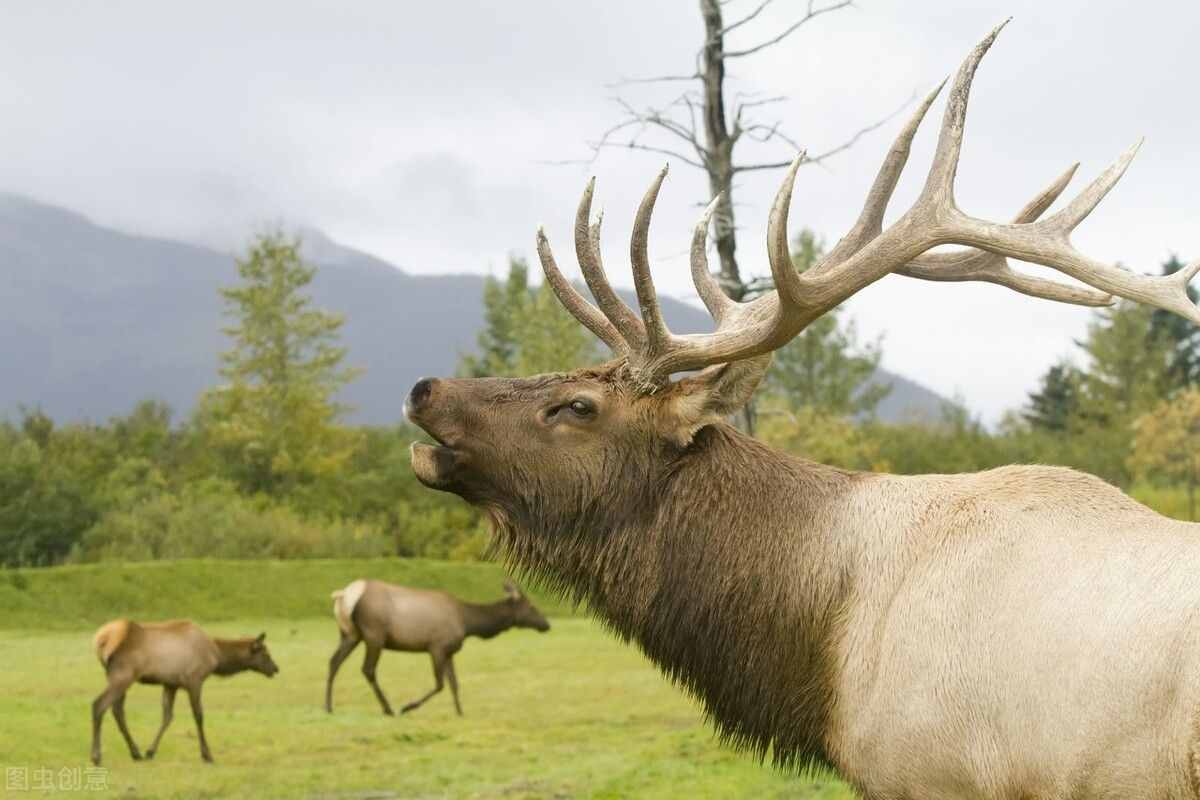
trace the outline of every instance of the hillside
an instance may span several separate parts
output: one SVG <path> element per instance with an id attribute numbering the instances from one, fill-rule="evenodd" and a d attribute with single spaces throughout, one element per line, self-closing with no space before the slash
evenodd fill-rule
<path id="1" fill-rule="evenodd" d="M 0 193 L 0 361 L 0 414 L 13 414 L 19 406 L 38 407 L 59 420 L 103 419 L 128 412 L 137 401 L 149 397 L 166 401 L 180 415 L 188 413 L 199 393 L 217 381 L 218 353 L 225 347 L 218 287 L 231 284 L 237 276 L 231 255 L 181 242 L 137 236 L 98 226 L 77 213 Z M 482 275 L 413 276 L 380 259 L 333 242 L 314 230 L 305 234 L 306 254 L 320 269 L 312 287 L 317 305 L 347 315 L 344 337 L 351 364 L 366 370 L 341 398 L 355 409 L 353 421 L 380 424 L 397 421 L 403 396 L 419 376 L 452 374 L 460 353 L 473 349 L 482 321 Z M 936 418 L 944 399 L 907 379 L 881 371 L 878 378 L 896 387 L 880 408 L 881 419 Z M 664 314 L 674 331 L 706 331 L 711 324 L 703 310 L 663 297 Z"/>
<path id="2" fill-rule="evenodd" d="M 119 616 L 150 619 L 180 616 L 182 608 L 196 618 L 215 622 L 248 617 L 301 619 L 331 615 L 330 593 L 359 578 L 368 577 L 420 588 L 441 588 L 473 602 L 489 602 L 501 598 L 505 572 L 496 564 L 397 558 L 360 559 L 248 560 L 182 560 L 3 570 L 0 574 L 0 608 L 4 608 L 0 629 L 87 629 Z M 533 586 L 522 586 L 546 615 L 560 616 L 575 613 L 570 604 Z"/>

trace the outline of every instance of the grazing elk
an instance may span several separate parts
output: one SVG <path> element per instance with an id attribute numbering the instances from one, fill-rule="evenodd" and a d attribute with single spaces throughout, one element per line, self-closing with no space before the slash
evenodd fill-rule
<path id="1" fill-rule="evenodd" d="M 827 762 L 868 798 L 1200 798 L 1200 526 L 1165 519 L 1097 478 L 1059 467 L 1016 466 L 963 475 L 894 476 L 836 469 L 770 449 L 722 421 L 748 401 L 768 366 L 770 353 L 845 299 L 889 274 L 939 281 L 988 281 L 1039 298 L 1099 307 L 1119 295 L 1200 321 L 1185 291 L 1200 262 L 1167 277 L 1145 277 L 1086 257 L 1069 243 L 1069 234 L 1117 181 L 1134 155 L 1132 148 L 1061 210 L 1040 218 L 1065 188 L 1074 167 L 1039 194 L 1007 225 L 969 216 L 956 206 L 953 192 L 970 84 L 999 27 L 973 50 L 954 77 L 929 176 L 913 205 L 885 230 L 881 222 L 920 123 L 939 91 L 926 99 L 892 144 L 855 225 L 817 266 L 800 274 L 789 261 L 787 217 L 798 160 L 788 173 L 769 215 L 767 251 L 776 289 L 745 304 L 728 299 L 708 270 L 705 254 L 710 205 L 692 239 L 692 276 L 717 328 L 711 334 L 675 335 L 664 326 L 647 262 L 647 230 L 663 175 L 653 182 L 635 217 L 630 255 L 641 316 L 624 305 L 605 278 L 588 185 L 575 219 L 575 249 L 595 306 L 564 279 L 541 232 L 537 246 L 547 280 L 570 313 L 614 350 L 614 360 L 599 366 L 523 379 L 421 379 L 410 392 L 406 414 L 437 442 L 412 446 L 412 468 L 425 485 L 459 495 L 490 514 L 498 542 L 512 561 L 587 604 L 624 638 L 634 640 L 673 679 L 701 699 L 722 738 L 788 766 Z M 1051 267 L 1089 286 L 1069 285 L 1011 270 L 1008 257 Z M 968 246 L 956 252 L 927 252 L 945 243 Z"/>
<path id="2" fill-rule="evenodd" d="M 401 714 L 414 710 L 441 691 L 445 682 L 449 683 L 456 711 L 462 715 L 453 660 L 468 635 L 488 639 L 514 627 L 530 628 L 543 632 L 549 631 L 550 623 L 519 589 L 509 581 L 504 583 L 505 598 L 494 603 L 481 605 L 464 602 L 444 591 L 415 589 L 373 580 L 355 580 L 342 590 L 333 592 L 334 614 L 340 633 L 339 643 L 330 660 L 325 701 L 326 712 L 332 712 L 333 684 L 338 668 L 361 641 L 367 644 L 362 671 L 387 716 L 394 713 L 376 678 L 376 669 L 382 651 L 427 652 L 431 655 L 435 684 L 434 689 L 401 707 Z"/>
<path id="3" fill-rule="evenodd" d="M 100 731 L 104 714 L 110 706 L 133 759 L 139 761 L 142 757 L 127 727 L 124 706 L 127 690 L 135 683 L 162 685 L 162 723 L 145 757 L 153 759 L 163 735 L 172 720 L 176 693 L 181 687 L 187 692 L 195 720 L 202 759 L 211 763 L 213 759 L 204 734 L 201 691 L 204 681 L 212 674 L 227 676 L 252 669 L 271 678 L 279 671 L 265 644 L 265 632 L 255 638 L 233 639 L 212 639 L 193 622 L 184 620 L 155 623 L 138 623 L 124 618 L 103 625 L 94 636 L 95 652 L 106 672 L 108 685 L 92 704 L 92 763 L 99 765 L 101 758 Z"/>

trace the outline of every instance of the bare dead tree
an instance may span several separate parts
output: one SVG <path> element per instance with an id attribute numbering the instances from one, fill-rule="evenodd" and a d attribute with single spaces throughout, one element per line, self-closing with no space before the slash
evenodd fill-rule
<path id="1" fill-rule="evenodd" d="M 728 23 L 723 12 L 736 0 L 698 0 L 704 24 L 704 40 L 696 55 L 695 67 L 691 73 L 622 79 L 613 86 L 623 91 L 640 84 L 694 84 L 666 104 L 639 107 L 622 95 L 615 98 L 623 117 L 589 144 L 595 160 L 604 150 L 617 148 L 663 154 L 706 173 L 709 185 L 709 198 L 718 198 L 712 234 L 720 266 L 716 276 L 723 289 L 734 301 L 743 301 L 772 288 L 771 278 L 746 279 L 740 270 L 736 254 L 735 180 L 742 173 L 786 168 L 803 148 L 783 129 L 782 120 L 763 117 L 764 110 L 788 99 L 784 96 L 764 96 L 752 93 L 736 93 L 730 102 L 726 92 L 727 64 L 760 53 L 783 42 L 819 17 L 851 7 L 853 0 L 834 0 L 821 4 L 814 0 L 804 2 L 795 19 L 780 30 L 753 37 L 754 23 L 775 0 L 761 0 L 750 10 Z M 904 107 L 860 129 L 832 148 L 805 157 L 804 164 L 819 164 L 851 148 L 867 134 L 883 126 Z M 761 160 L 735 161 L 735 148 L 744 141 L 767 146 Z M 753 403 L 744 407 L 739 424 L 750 434 L 754 429 L 755 413 Z"/>
<path id="2" fill-rule="evenodd" d="M 786 168 L 802 148 L 784 129 L 781 120 L 763 118 L 763 109 L 782 103 L 787 97 L 738 93 L 729 101 L 726 90 L 727 66 L 730 61 L 749 57 L 780 44 L 817 18 L 852 6 L 851 0 L 832 0 L 824 4 L 808 0 L 793 21 L 781 30 L 752 37 L 753 24 L 775 0 L 760 0 L 750 11 L 727 23 L 724 12 L 735 0 L 698 0 L 706 38 L 697 52 L 694 70 L 690 73 L 623 79 L 613 86 L 624 91 L 638 84 L 694 84 L 665 105 L 639 107 L 622 95 L 615 98 L 623 117 L 589 144 L 594 158 L 607 149 L 627 149 L 663 154 L 707 173 L 711 198 L 720 197 L 714 218 L 713 236 L 720 263 L 717 279 L 732 299 L 742 301 L 765 288 L 743 278 L 737 261 L 734 189 L 736 176 L 748 172 Z M 891 119 L 898 111 L 862 128 L 838 145 L 805 158 L 805 164 L 818 164 L 844 151 Z M 744 141 L 776 146 L 763 160 L 736 162 L 734 149 Z"/>

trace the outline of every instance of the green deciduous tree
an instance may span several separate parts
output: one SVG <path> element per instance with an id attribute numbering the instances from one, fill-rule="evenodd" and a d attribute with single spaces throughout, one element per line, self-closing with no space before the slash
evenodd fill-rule
<path id="1" fill-rule="evenodd" d="M 513 257 L 510 261 L 508 274 L 504 282 L 489 276 L 484 287 L 484 328 L 478 336 L 478 353 L 465 355 L 460 358 L 459 373 L 468 376 L 518 376 L 569 370 L 598 359 L 600 352 L 595 340 L 561 305 L 547 283 L 533 289 L 529 284 L 529 271 L 525 260 Z"/>
<path id="2" fill-rule="evenodd" d="M 1127 426 L 1137 416 L 1155 405 L 1166 395 L 1169 385 L 1167 375 L 1172 343 L 1153 323 L 1154 310 L 1149 306 L 1123 301 L 1112 307 L 1100 311 L 1089 326 L 1087 338 L 1077 343 L 1087 355 L 1088 363 L 1082 376 L 1080 413 L 1088 419 L 1110 426 Z"/>
<path id="3" fill-rule="evenodd" d="M 1157 482 L 1186 486 L 1188 497 L 1189 519 L 1196 520 L 1196 491 L 1200 478 L 1200 389 L 1192 388 L 1177 394 L 1139 417 L 1134 423 L 1135 435 L 1132 454 L 1130 458 L 1130 468 L 1137 477 Z"/>
<path id="4" fill-rule="evenodd" d="M 232 340 L 232 349 L 222 354 L 221 375 L 228 383 L 204 395 L 197 416 L 207 439 L 220 450 L 233 478 L 245 491 L 280 494 L 338 473 L 355 448 L 358 437 L 336 423 L 344 409 L 334 397 L 358 372 L 343 366 L 346 351 L 336 343 L 344 318 L 314 307 L 305 291 L 317 271 L 301 260 L 299 240 L 274 233 L 259 236 L 237 265 L 241 284 L 220 290 L 234 323 L 223 330 Z"/>

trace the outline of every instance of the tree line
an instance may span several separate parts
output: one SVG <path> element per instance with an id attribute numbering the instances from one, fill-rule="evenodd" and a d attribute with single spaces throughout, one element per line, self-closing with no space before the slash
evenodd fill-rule
<path id="1" fill-rule="evenodd" d="M 424 490 L 411 474 L 408 446 L 421 433 L 402 422 L 390 427 L 348 425 L 337 395 L 357 374 L 337 341 L 343 318 L 312 306 L 306 290 L 316 271 L 302 260 L 299 240 L 275 232 L 257 238 L 238 264 L 239 284 L 223 290 L 230 347 L 221 357 L 220 383 L 203 393 L 188 418 L 176 420 L 168 407 L 151 399 L 107 423 L 58 424 L 35 408 L 0 424 L 0 563 L 11 566 L 114 559 L 137 560 L 189 557 L 271 558 L 400 555 L 471 559 L 486 555 L 485 525 L 474 511 L 445 494 Z M 1200 423 L 1200 336 L 1180 319 L 1132 303 L 1099 310 L 1075 352 L 1050 368 L 1024 405 L 990 430 L 959 405 L 948 404 L 936 418 L 884 424 L 874 414 L 890 387 L 872 380 L 883 354 L 881 341 L 860 342 L 853 323 L 837 311 L 823 317 L 777 353 L 759 399 L 757 435 L 775 445 L 821 462 L 852 468 L 908 473 L 973 471 L 1011 463 L 1056 463 L 1086 470 L 1117 484 L 1165 513 L 1195 519 Z M 484 324 L 476 350 L 460 359 L 460 374 L 511 376 L 567 370 L 606 358 L 605 350 L 564 311 L 546 284 L 531 284 L 527 263 L 513 257 L 505 275 L 485 281 Z M 794 241 L 793 260 L 801 271 L 821 258 L 824 242 L 806 230 Z M 1162 269 L 1169 274 L 1182 266 L 1174 257 Z"/>

